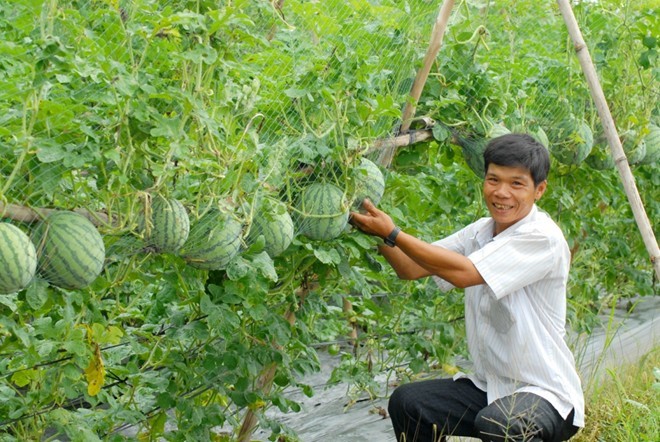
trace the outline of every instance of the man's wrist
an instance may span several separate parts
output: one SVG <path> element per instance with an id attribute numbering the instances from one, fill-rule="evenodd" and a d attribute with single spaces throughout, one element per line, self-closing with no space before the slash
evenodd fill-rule
<path id="1" fill-rule="evenodd" d="M 402 229 L 397 226 L 395 226 L 393 230 L 384 238 L 384 243 L 390 247 L 395 247 L 396 245 L 396 240 L 401 230 Z"/>

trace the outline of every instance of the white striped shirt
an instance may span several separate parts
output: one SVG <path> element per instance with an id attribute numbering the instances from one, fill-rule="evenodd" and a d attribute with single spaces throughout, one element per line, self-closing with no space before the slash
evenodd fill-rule
<path id="1" fill-rule="evenodd" d="M 584 398 L 573 355 L 565 342 L 566 286 L 570 262 L 570 252 L 562 232 L 549 216 L 534 206 L 526 217 L 494 237 L 494 221 L 490 218 L 483 218 L 452 235 L 433 244 L 467 255 L 487 283 L 465 289 L 465 317 L 468 348 L 474 365 L 473 374 L 458 373 L 455 378 L 467 376 L 481 389 L 487 393 L 489 403 L 515 392 L 532 392 L 548 400 L 564 419 L 575 408 L 573 425 L 584 427 Z M 454 287 L 442 278 L 433 276 L 440 289 L 448 290 Z"/>

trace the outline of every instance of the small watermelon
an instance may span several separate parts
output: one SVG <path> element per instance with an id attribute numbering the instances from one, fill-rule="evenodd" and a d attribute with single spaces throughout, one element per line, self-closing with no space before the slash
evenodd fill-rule
<path id="1" fill-rule="evenodd" d="M 489 126 L 488 130 L 484 137 L 473 135 L 463 135 L 457 134 L 456 139 L 457 144 L 461 147 L 463 157 L 470 169 L 479 177 L 483 178 L 485 175 L 485 165 L 483 155 L 489 141 L 500 136 L 511 133 L 509 129 L 502 123 L 498 123 L 488 122 Z"/>
<path id="2" fill-rule="evenodd" d="M 248 243 L 254 243 L 259 236 L 263 236 L 265 243 L 264 249 L 273 258 L 278 256 L 286 250 L 292 242 L 294 235 L 294 223 L 285 205 L 281 202 L 268 199 L 264 201 L 253 220 L 247 239 Z"/>
<path id="3" fill-rule="evenodd" d="M 241 245 L 242 223 L 235 219 L 230 213 L 214 208 L 207 212 L 192 225 L 186 244 L 180 251 L 180 255 L 192 266 L 196 268 L 210 270 L 223 270 L 238 253 Z"/>
<path id="4" fill-rule="evenodd" d="M 514 132 L 519 133 L 525 133 L 531 136 L 538 142 L 548 149 L 549 145 L 549 139 L 547 133 L 539 123 L 534 121 L 523 124 L 519 124 L 514 127 Z"/>
<path id="5" fill-rule="evenodd" d="M 354 199 L 353 208 L 359 208 L 366 197 L 375 205 L 378 205 L 384 193 L 385 187 L 385 182 L 383 174 L 377 165 L 373 162 L 365 158 L 361 158 L 360 163 L 353 171 L 354 185 Z"/>
<path id="6" fill-rule="evenodd" d="M 36 250 L 31 240 L 24 232 L 14 225 L 7 223 L 0 223 L 0 270 L 0 294 L 8 294 L 18 292 L 30 284 L 36 272 L 37 260 Z"/>
<path id="7" fill-rule="evenodd" d="M 646 154 L 640 164 L 652 164 L 658 162 L 660 159 L 660 127 L 652 123 L 648 127 L 648 132 L 643 138 L 645 143 L 646 149 Z"/>
<path id="8" fill-rule="evenodd" d="M 492 126 L 486 135 L 486 136 L 489 140 L 504 135 L 511 133 L 509 129 L 502 123 L 497 123 L 492 125 Z"/>
<path id="9" fill-rule="evenodd" d="M 591 168 L 597 170 L 606 170 L 614 168 L 615 164 L 608 145 L 604 137 L 599 137 L 599 141 L 594 144 L 590 153 L 585 160 L 585 163 Z"/>
<path id="10" fill-rule="evenodd" d="M 301 234 L 311 239 L 326 241 L 336 238 L 343 232 L 348 222 L 348 205 L 342 190 L 331 183 L 311 183 L 302 190 L 297 206 L 300 213 L 298 219 L 298 227 Z"/>
<path id="11" fill-rule="evenodd" d="M 91 284 L 102 271 L 105 258 L 105 248 L 103 239 L 93 224 L 85 217 L 77 213 L 69 211 L 53 212 L 42 221 L 33 232 L 33 237 L 37 252 L 38 262 L 38 273 L 52 285 L 67 289 L 81 289 Z"/>
<path id="12" fill-rule="evenodd" d="M 626 131 L 622 136 L 622 144 L 627 160 L 630 165 L 638 165 L 643 161 L 647 153 L 647 148 L 645 139 L 639 136 L 639 134 L 635 131 Z"/>
<path id="13" fill-rule="evenodd" d="M 529 133 L 534 139 L 543 145 L 546 149 L 548 148 L 550 144 L 549 139 L 546 133 L 542 127 L 541 126 L 537 126 L 533 128 L 532 128 Z"/>
<path id="14" fill-rule="evenodd" d="M 593 133 L 589 125 L 584 121 L 573 117 L 569 117 L 562 121 L 554 130 L 551 143 L 549 149 L 551 153 L 560 163 L 568 165 L 579 165 L 587 158 L 593 146 Z"/>
<path id="15" fill-rule="evenodd" d="M 188 237 L 190 228 L 190 223 L 188 215 L 185 208 L 181 202 L 175 199 L 169 199 L 159 195 L 156 195 L 151 198 L 150 207 L 141 214 L 139 225 L 143 235 L 146 245 L 154 248 L 157 252 L 170 253 L 176 253 L 185 243 Z"/>

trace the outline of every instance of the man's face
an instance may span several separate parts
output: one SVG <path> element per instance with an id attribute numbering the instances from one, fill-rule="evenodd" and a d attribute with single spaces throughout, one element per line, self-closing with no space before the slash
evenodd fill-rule
<path id="1" fill-rule="evenodd" d="M 490 213 L 495 222 L 495 235 L 500 233 L 526 216 L 531 210 L 535 201 L 542 196 L 546 188 L 547 183 L 545 180 L 536 187 L 529 170 L 519 167 L 502 166 L 490 163 L 484 180 L 483 193 Z"/>

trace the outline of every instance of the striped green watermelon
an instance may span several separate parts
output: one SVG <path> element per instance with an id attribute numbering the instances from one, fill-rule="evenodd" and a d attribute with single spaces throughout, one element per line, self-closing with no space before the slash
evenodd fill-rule
<path id="1" fill-rule="evenodd" d="M 149 209 L 144 211 L 140 219 L 140 229 L 143 234 L 146 245 L 154 248 L 157 252 L 170 253 L 176 253 L 185 243 L 188 237 L 190 228 L 190 223 L 188 215 L 185 208 L 181 202 L 175 199 L 169 199 L 159 195 L 152 196 Z"/>
<path id="2" fill-rule="evenodd" d="M 646 156 L 647 150 L 645 138 L 640 137 L 636 131 L 628 131 L 622 134 L 622 144 L 627 160 L 630 165 L 636 165 L 641 163 Z"/>
<path id="3" fill-rule="evenodd" d="M 611 154 L 610 149 L 604 136 L 599 136 L 590 153 L 585 160 L 585 163 L 591 168 L 597 170 L 606 170 L 614 168 L 615 164 Z"/>
<path id="4" fill-rule="evenodd" d="M 33 232 L 33 239 L 37 249 L 38 265 L 38 273 L 51 284 L 66 289 L 81 289 L 91 284 L 102 271 L 105 257 L 105 246 L 101 236 L 93 224 L 86 218 L 78 213 L 66 211 L 52 213 L 41 222 Z"/>
<path id="5" fill-rule="evenodd" d="M 8 294 L 18 292 L 27 286 L 32 280 L 36 272 L 37 261 L 36 250 L 31 240 L 24 232 L 14 225 L 7 223 L 0 223 L 0 270 L 0 294 Z"/>
<path id="6" fill-rule="evenodd" d="M 310 185 L 303 189 L 298 202 L 297 207 L 300 213 L 298 219 L 298 229 L 301 234 L 311 239 L 328 241 L 338 237 L 344 230 L 347 224 L 349 215 L 347 202 L 341 189 L 332 184 L 318 182 Z"/>
<path id="7" fill-rule="evenodd" d="M 285 205 L 281 202 L 268 199 L 264 201 L 253 220 L 247 239 L 248 243 L 253 243 L 257 240 L 259 236 L 263 236 L 265 242 L 264 249 L 273 258 L 278 256 L 288 248 L 292 241 L 294 236 L 294 223 Z"/>
<path id="8" fill-rule="evenodd" d="M 589 125 L 584 121 L 574 117 L 570 117 L 565 119 L 556 126 L 552 134 L 552 141 L 549 148 L 550 152 L 560 163 L 568 165 L 579 165 L 587 158 L 593 147 L 593 133 Z"/>
<path id="9" fill-rule="evenodd" d="M 353 171 L 354 184 L 355 186 L 353 208 L 359 208 L 366 197 L 375 205 L 378 205 L 384 193 L 385 187 L 385 182 L 383 174 L 377 165 L 366 158 L 361 158 L 360 163 Z"/>
<path id="10" fill-rule="evenodd" d="M 207 212 L 192 225 L 187 242 L 180 251 L 180 255 L 192 266 L 196 268 L 210 270 L 223 270 L 238 253 L 241 245 L 242 223 L 235 219 L 231 214 L 214 208 Z"/>
<path id="11" fill-rule="evenodd" d="M 660 127 L 652 123 L 648 127 L 648 133 L 643 137 L 646 147 L 646 154 L 644 158 L 641 162 L 641 164 L 652 164 L 658 162 L 660 159 Z"/>
<path id="12" fill-rule="evenodd" d="M 543 128 L 541 126 L 532 127 L 529 133 L 534 139 L 540 143 L 545 147 L 548 148 L 550 143 L 547 135 Z"/>
<path id="13" fill-rule="evenodd" d="M 497 123 L 487 120 L 489 127 L 485 136 L 456 134 L 456 139 L 457 143 L 461 148 L 462 155 L 466 163 L 473 172 L 482 179 L 485 175 L 485 165 L 483 155 L 489 141 L 500 136 L 511 133 L 509 129 L 502 123 Z"/>

